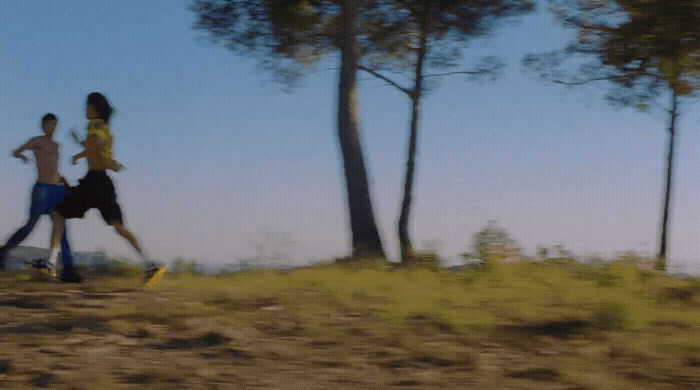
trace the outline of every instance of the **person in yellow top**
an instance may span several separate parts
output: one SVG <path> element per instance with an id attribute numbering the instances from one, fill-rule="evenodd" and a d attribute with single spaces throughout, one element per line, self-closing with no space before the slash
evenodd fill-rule
<path id="1" fill-rule="evenodd" d="M 112 170 L 116 172 L 120 171 L 124 167 L 114 159 L 112 153 L 112 149 L 113 139 L 108 125 L 102 118 L 95 118 L 89 120 L 87 131 L 87 135 L 88 139 L 92 138 L 99 141 L 100 147 L 89 148 L 73 157 L 73 164 L 76 164 L 79 159 L 84 158 L 88 159 L 88 165 L 90 169 L 101 170 Z M 86 141 L 80 141 L 78 136 L 73 130 L 72 134 L 74 139 L 79 143 L 84 146 Z"/>
<path id="2" fill-rule="evenodd" d="M 86 116 L 89 121 L 87 138 L 81 142 L 74 132 L 74 138 L 84 146 L 85 150 L 73 157 L 74 165 L 80 158 L 86 158 L 89 170 L 84 178 L 79 180 L 78 185 L 70 188 L 64 200 L 56 209 L 65 218 L 82 218 L 88 209 L 97 208 L 107 224 L 115 228 L 116 232 L 128 241 L 140 256 L 144 263 L 145 273 L 145 283 L 149 285 L 155 283 L 163 275 L 165 268 L 160 266 L 148 259 L 135 236 L 124 225 L 122 212 L 118 202 L 113 182 L 106 172 L 107 170 L 120 171 L 121 165 L 113 159 L 112 152 L 113 139 L 109 127 L 109 120 L 113 110 L 106 98 L 100 93 L 95 92 L 88 95 L 86 106 Z"/>

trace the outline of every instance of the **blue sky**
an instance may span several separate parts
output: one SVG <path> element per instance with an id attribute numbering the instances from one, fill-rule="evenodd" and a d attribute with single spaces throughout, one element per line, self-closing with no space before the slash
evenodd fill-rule
<path id="1" fill-rule="evenodd" d="M 191 27 L 195 19 L 185 0 L 99 2 L 74 0 L 67 2 L 4 0 L 0 2 L 0 194 L 0 237 L 7 237 L 26 220 L 29 191 L 35 179 L 34 168 L 10 157 L 11 150 L 39 132 L 39 118 L 48 111 L 60 117 L 56 140 L 62 144 L 61 171 L 73 185 L 86 172 L 84 161 L 72 167 L 70 157 L 81 150 L 69 139 L 70 127 L 84 129 L 84 100 L 89 92 L 102 91 L 116 108 L 111 127 L 115 139 L 114 154 L 128 169 L 113 176 L 126 221 L 152 257 L 168 263 L 179 256 L 205 263 L 230 263 L 262 254 L 256 244 L 264 240 L 263 256 L 281 252 L 294 263 L 326 259 L 349 254 L 349 233 L 341 165 L 336 136 L 337 57 L 331 59 L 305 78 L 303 86 L 285 94 L 255 62 L 203 41 Z M 519 64 L 524 54 L 560 48 L 574 33 L 558 27 L 540 5 L 541 11 L 497 30 L 493 37 L 473 42 L 465 52 L 465 67 L 485 55 L 500 55 L 508 66 L 498 82 L 474 83 L 457 76 L 447 79 L 424 100 L 411 234 L 418 249 L 436 249 L 449 262 L 470 249 L 472 236 L 490 220 L 496 220 L 531 255 L 538 246 L 564 245 L 575 253 L 608 255 L 628 249 L 651 255 L 657 250 L 667 138 L 667 117 L 660 109 L 648 114 L 611 108 L 601 99 L 607 88 L 604 84 L 569 90 L 543 84 L 524 75 Z M 380 232 L 390 257 L 397 255 L 396 223 L 401 197 L 410 105 L 406 97 L 378 81 L 361 74 L 359 105 L 361 132 Z M 672 266 L 689 265 L 698 271 L 700 214 L 700 143 L 698 105 L 685 105 L 680 121 L 669 257 Z M 101 249 L 114 256 L 136 257 L 129 246 L 91 210 L 84 219 L 69 221 L 70 239 L 77 251 Z M 49 223 L 45 218 L 24 245 L 47 246 Z"/>

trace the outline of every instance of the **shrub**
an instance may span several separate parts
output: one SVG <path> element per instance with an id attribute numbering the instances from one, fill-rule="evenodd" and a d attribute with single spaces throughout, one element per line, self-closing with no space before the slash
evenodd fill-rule
<path id="1" fill-rule="evenodd" d="M 506 231 L 498 226 L 496 222 L 492 220 L 487 222 L 486 226 L 479 232 L 473 236 L 473 254 L 468 254 L 462 255 L 467 259 L 471 257 L 477 258 L 482 260 L 485 267 L 494 267 L 497 263 L 505 260 L 516 261 L 520 259 L 520 249 L 514 240 L 510 238 Z"/>
<path id="2" fill-rule="evenodd" d="M 426 252 L 427 253 L 415 253 L 405 265 L 411 267 L 428 269 L 434 271 L 438 271 L 441 267 L 441 262 L 439 257 L 435 254 Z M 403 263 L 400 265 L 404 265 Z"/>
<path id="3" fill-rule="evenodd" d="M 336 258 L 333 263 L 341 267 L 353 270 L 369 269 L 380 270 L 386 270 L 391 268 L 391 266 L 386 259 L 381 258 L 369 257 L 346 257 L 342 258 Z"/>
<path id="4" fill-rule="evenodd" d="M 100 275 L 116 277 L 129 277 L 129 278 L 141 276 L 143 271 L 143 269 L 139 266 L 130 262 L 122 260 L 112 260 L 100 266 L 96 271 Z"/>
<path id="5" fill-rule="evenodd" d="M 614 302 L 604 302 L 599 305 L 594 312 L 593 317 L 594 323 L 597 328 L 604 330 L 622 330 L 630 324 L 630 314 L 628 309 L 622 303 Z"/>
<path id="6" fill-rule="evenodd" d="M 176 274 L 184 274 L 197 275 L 201 273 L 197 271 L 199 268 L 196 261 L 188 261 L 181 257 L 177 257 L 179 258 L 175 259 L 173 273 Z"/>

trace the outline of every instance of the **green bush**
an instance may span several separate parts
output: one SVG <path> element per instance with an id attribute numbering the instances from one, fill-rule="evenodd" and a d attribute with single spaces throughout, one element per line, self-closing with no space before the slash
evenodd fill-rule
<path id="1" fill-rule="evenodd" d="M 437 271 L 441 269 L 441 263 L 440 259 L 437 255 L 433 253 L 426 252 L 424 253 L 415 253 L 409 260 L 406 264 L 403 263 L 399 265 L 404 265 L 413 268 L 421 268 L 428 269 L 433 271 Z"/>
<path id="2" fill-rule="evenodd" d="M 626 306 L 618 302 L 604 302 L 597 307 L 593 315 L 594 325 L 601 330 L 622 330 L 630 325 L 630 313 Z"/>
<path id="3" fill-rule="evenodd" d="M 334 264 L 346 269 L 355 270 L 371 269 L 374 270 L 387 270 L 391 268 L 390 264 L 387 260 L 382 258 L 368 257 L 346 257 L 342 258 L 338 258 L 334 260 Z"/>
<path id="4" fill-rule="evenodd" d="M 173 273 L 177 275 L 182 274 L 197 275 L 201 273 L 198 270 L 199 268 L 196 261 L 188 261 L 181 257 L 178 257 L 174 263 Z"/>
<path id="5" fill-rule="evenodd" d="M 142 275 L 143 269 L 139 266 L 130 262 L 121 260 L 113 260 L 104 264 L 95 270 L 99 275 L 117 277 L 137 277 Z"/>

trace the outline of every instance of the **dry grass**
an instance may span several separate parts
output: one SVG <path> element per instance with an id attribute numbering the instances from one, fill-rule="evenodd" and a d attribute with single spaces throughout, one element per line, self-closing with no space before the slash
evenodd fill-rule
<path id="1" fill-rule="evenodd" d="M 574 265 L 520 263 L 456 272 L 415 269 L 382 269 L 323 266 L 286 272 L 254 271 L 215 276 L 167 275 L 155 288 L 140 288 L 138 278 L 104 274 L 90 275 L 78 286 L 37 279 L 25 273 L 1 273 L 0 283 L 0 388 L 113 389 L 272 389 L 340 389 L 375 388 L 418 389 L 461 388 L 500 389 L 700 389 L 700 281 L 679 280 L 614 262 L 602 268 Z"/>

